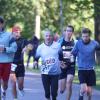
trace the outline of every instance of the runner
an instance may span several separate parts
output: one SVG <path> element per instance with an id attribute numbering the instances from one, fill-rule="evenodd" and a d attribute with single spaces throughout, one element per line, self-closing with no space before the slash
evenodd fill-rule
<path id="1" fill-rule="evenodd" d="M 34 62 L 37 48 L 39 44 L 39 39 L 34 35 L 30 41 L 29 39 L 29 43 L 27 47 L 30 45 L 32 46 L 32 49 L 28 51 L 27 56 L 28 54 L 27 64 L 26 68 L 30 67 L 29 66 L 30 61 L 31 57 L 33 58 L 33 62 L 32 63 Z M 39 65 L 35 66 L 33 65 L 34 70 L 36 66 L 37 68 L 38 70 L 38 66 Z"/>
<path id="2" fill-rule="evenodd" d="M 66 89 L 67 88 L 66 100 L 70 100 L 72 93 L 72 83 L 74 78 L 75 72 L 75 57 L 72 55 L 70 56 L 71 51 L 74 46 L 74 42 L 72 38 L 73 32 L 74 34 L 74 30 L 73 26 L 69 26 L 71 25 L 67 26 L 65 32 L 64 33 L 64 37 L 61 43 L 61 51 L 59 53 L 59 59 L 61 63 L 61 71 L 59 83 L 60 93 L 63 93 Z"/>
<path id="3" fill-rule="evenodd" d="M 25 69 L 24 65 L 23 54 L 24 52 L 23 51 L 25 47 L 27 44 L 27 40 L 23 38 L 22 39 L 21 32 L 21 28 L 20 27 L 15 25 L 12 29 L 12 34 L 14 37 L 17 44 L 17 48 L 18 47 L 14 57 L 14 60 L 12 65 L 11 74 L 11 78 L 12 88 L 12 92 L 14 99 L 15 100 L 17 100 L 17 88 L 16 83 L 18 83 L 18 86 L 19 92 L 21 95 L 21 96 L 25 95 L 23 94 L 24 92 L 23 87 L 24 89 L 24 81 Z"/>
<path id="4" fill-rule="evenodd" d="M 78 70 L 78 75 L 80 83 L 80 93 L 79 100 L 83 100 L 84 93 L 86 93 L 88 97 L 88 100 L 91 100 L 92 96 L 91 98 L 92 94 L 92 86 L 95 86 L 96 84 L 96 83 L 95 68 L 94 70 L 95 66 L 95 53 L 96 49 L 99 49 L 100 51 L 100 47 L 99 45 L 95 40 L 91 40 L 90 38 L 91 34 L 91 31 L 87 28 L 83 28 L 81 33 L 82 35 L 82 39 L 79 40 L 76 44 L 73 50 L 72 51 L 72 55 L 73 53 L 76 57 L 77 55 Z"/>
<path id="5" fill-rule="evenodd" d="M 11 68 L 11 64 L 13 60 L 14 54 L 16 51 L 17 47 L 16 43 L 12 37 L 11 33 L 5 31 L 4 28 L 4 20 L 1 16 L 0 19 L 0 82 L 2 85 L 2 95 L 1 93 L 2 97 L 2 100 L 5 100 L 6 96 L 6 91 L 8 87 L 8 82 Z M 1 86 L 0 88 L 1 90 Z"/>
<path id="6" fill-rule="evenodd" d="M 60 48 L 60 44 L 56 43 L 58 42 L 53 42 L 53 36 L 51 32 L 52 31 L 46 30 L 44 33 L 44 43 L 43 43 L 37 48 L 36 57 L 37 60 L 35 62 L 36 64 L 40 56 L 42 60 L 41 72 L 42 80 L 42 82 L 44 87 L 46 100 L 51 100 L 50 97 L 50 93 L 52 97 L 52 100 L 57 100 L 56 97 L 57 97 L 58 85 L 58 78 L 61 70 L 60 69 L 58 56 L 58 52 Z"/>

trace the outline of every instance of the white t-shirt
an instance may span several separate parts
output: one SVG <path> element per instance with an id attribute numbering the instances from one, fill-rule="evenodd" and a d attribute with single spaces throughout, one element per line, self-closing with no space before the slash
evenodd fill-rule
<path id="1" fill-rule="evenodd" d="M 41 72 L 42 74 L 46 74 L 55 75 L 60 74 L 61 70 L 60 71 L 60 66 L 58 65 L 60 65 L 58 57 L 58 52 L 60 48 L 61 47 L 59 43 L 55 42 L 53 42 L 52 45 L 48 46 L 44 43 L 43 43 L 37 48 L 36 57 L 41 57 L 42 63 L 41 68 Z"/>

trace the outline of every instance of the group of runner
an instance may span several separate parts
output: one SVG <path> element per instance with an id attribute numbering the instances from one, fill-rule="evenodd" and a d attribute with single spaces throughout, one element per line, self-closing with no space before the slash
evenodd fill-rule
<path id="1" fill-rule="evenodd" d="M 91 100 L 92 94 L 92 86 L 96 86 L 95 64 L 95 52 L 96 50 L 100 50 L 100 47 L 97 41 L 91 39 L 91 31 L 87 28 L 83 28 L 81 32 L 81 38 L 75 43 L 74 39 L 72 39 L 72 35 L 74 34 L 74 27 L 70 25 L 68 25 L 64 31 L 63 36 L 59 41 L 60 42 L 55 42 L 53 38 L 54 34 L 48 29 L 45 30 L 43 34 L 44 40 L 44 42 L 38 46 L 36 53 L 34 64 L 34 65 L 38 63 L 39 58 L 41 58 L 42 62 L 41 67 L 41 76 L 44 89 L 45 93 L 45 96 L 46 100 L 57 100 L 57 96 L 58 90 L 59 88 L 60 93 L 64 93 L 65 89 L 66 91 L 67 89 L 66 100 L 70 100 L 71 99 L 72 91 L 72 84 L 74 79 L 75 73 L 75 65 L 76 59 L 77 57 L 78 75 L 80 83 L 80 87 L 79 100 L 83 100 L 83 97 L 85 93 L 87 94 L 88 98 L 88 100 Z M 18 100 L 17 93 L 17 88 L 16 83 L 18 83 L 18 87 L 20 95 L 24 95 L 24 82 L 25 70 L 23 56 L 24 51 L 28 48 L 26 48 L 28 41 L 21 36 L 21 28 L 15 25 L 12 29 L 12 33 L 9 33 L 5 31 L 4 26 L 4 20 L 1 16 L 0 18 L 0 74 L 1 94 L 2 100 L 5 100 L 7 87 L 8 87 L 8 83 L 9 75 L 11 75 L 12 92 L 14 100 Z"/>
<path id="2" fill-rule="evenodd" d="M 0 97 L 1 95 L 2 100 L 5 100 L 6 98 L 6 91 L 8 87 L 8 83 L 9 77 L 10 75 L 12 89 L 12 93 L 14 100 L 17 100 L 17 88 L 16 84 L 18 83 L 18 86 L 19 92 L 22 96 L 24 93 L 24 89 L 23 91 L 24 86 L 24 82 L 25 70 L 23 56 L 24 50 L 25 52 L 25 47 L 28 43 L 26 39 L 22 38 L 21 33 L 21 29 L 20 27 L 15 25 L 12 29 L 12 32 L 6 32 L 4 26 L 5 23 L 3 18 L 1 16 L 0 19 L 0 80 L 1 92 Z"/>
<path id="3" fill-rule="evenodd" d="M 50 100 L 51 98 L 49 97 L 52 97 L 52 100 L 57 100 L 57 96 L 58 88 L 59 86 L 60 93 L 64 93 L 65 89 L 66 91 L 67 89 L 66 100 L 70 100 L 71 99 L 72 91 L 72 85 L 75 74 L 75 67 L 76 57 L 77 59 L 78 72 L 78 76 L 80 83 L 80 87 L 79 100 L 83 100 L 84 94 L 87 94 L 88 100 L 91 100 L 92 96 L 92 86 L 95 86 L 96 84 L 95 65 L 95 52 L 96 50 L 100 50 L 100 46 L 97 41 L 91 39 L 91 31 L 87 28 L 83 28 L 81 32 L 81 37 L 76 43 L 72 38 L 73 33 L 74 35 L 74 27 L 70 25 L 68 26 L 67 26 L 63 34 L 63 36 L 59 41 L 59 43 L 53 41 L 53 35 L 51 31 L 50 30 L 46 30 L 44 33 L 44 41 L 37 49 L 36 56 L 37 60 L 33 63 L 36 63 L 36 65 L 38 60 L 41 56 L 42 62 L 41 70 L 42 78 L 42 82 L 44 87 L 46 100 Z"/>

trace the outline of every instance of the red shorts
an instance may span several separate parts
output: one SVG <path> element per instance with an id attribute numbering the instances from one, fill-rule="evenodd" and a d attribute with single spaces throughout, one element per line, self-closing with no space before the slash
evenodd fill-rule
<path id="1" fill-rule="evenodd" d="M 5 80 L 3 81 L 8 81 L 9 79 L 10 72 L 11 68 L 11 64 L 9 63 L 0 63 L 0 79 Z"/>

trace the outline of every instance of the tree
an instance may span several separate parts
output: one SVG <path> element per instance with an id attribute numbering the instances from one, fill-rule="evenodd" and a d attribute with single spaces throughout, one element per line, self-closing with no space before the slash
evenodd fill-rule
<path id="1" fill-rule="evenodd" d="M 7 27 L 12 27 L 14 24 L 19 23 L 23 26 L 23 32 L 22 32 L 25 37 L 32 36 L 32 35 L 34 31 L 35 23 L 34 24 L 35 20 L 35 17 L 34 4 L 33 0 L 0 0 L 0 14 L 6 19 L 6 23 Z"/>
<path id="2" fill-rule="evenodd" d="M 12 27 L 16 22 L 21 23 L 21 24 L 23 27 L 23 35 L 26 37 L 31 37 L 32 35 L 35 31 L 35 18 L 38 12 L 38 16 L 39 14 L 41 18 L 41 26 L 40 24 L 41 30 L 42 30 L 46 28 L 50 28 L 53 32 L 59 32 L 57 33 L 61 34 L 60 30 L 60 18 L 61 20 L 60 13 L 60 0 L 0 0 L 0 13 L 7 21 L 7 27 Z M 93 30 L 93 21 L 90 20 L 93 20 L 93 4 L 91 0 L 62 0 L 62 4 L 63 26 L 64 27 L 69 24 L 72 24 L 75 28 L 76 31 L 78 31 L 80 30 L 82 26 L 87 26 Z"/>
<path id="3" fill-rule="evenodd" d="M 95 38 L 99 43 L 100 45 L 100 1 L 98 0 L 94 0 L 94 6 L 95 14 L 94 18 L 95 22 Z M 100 64 L 100 51 L 98 51 L 96 52 L 97 58 L 97 63 Z"/>

